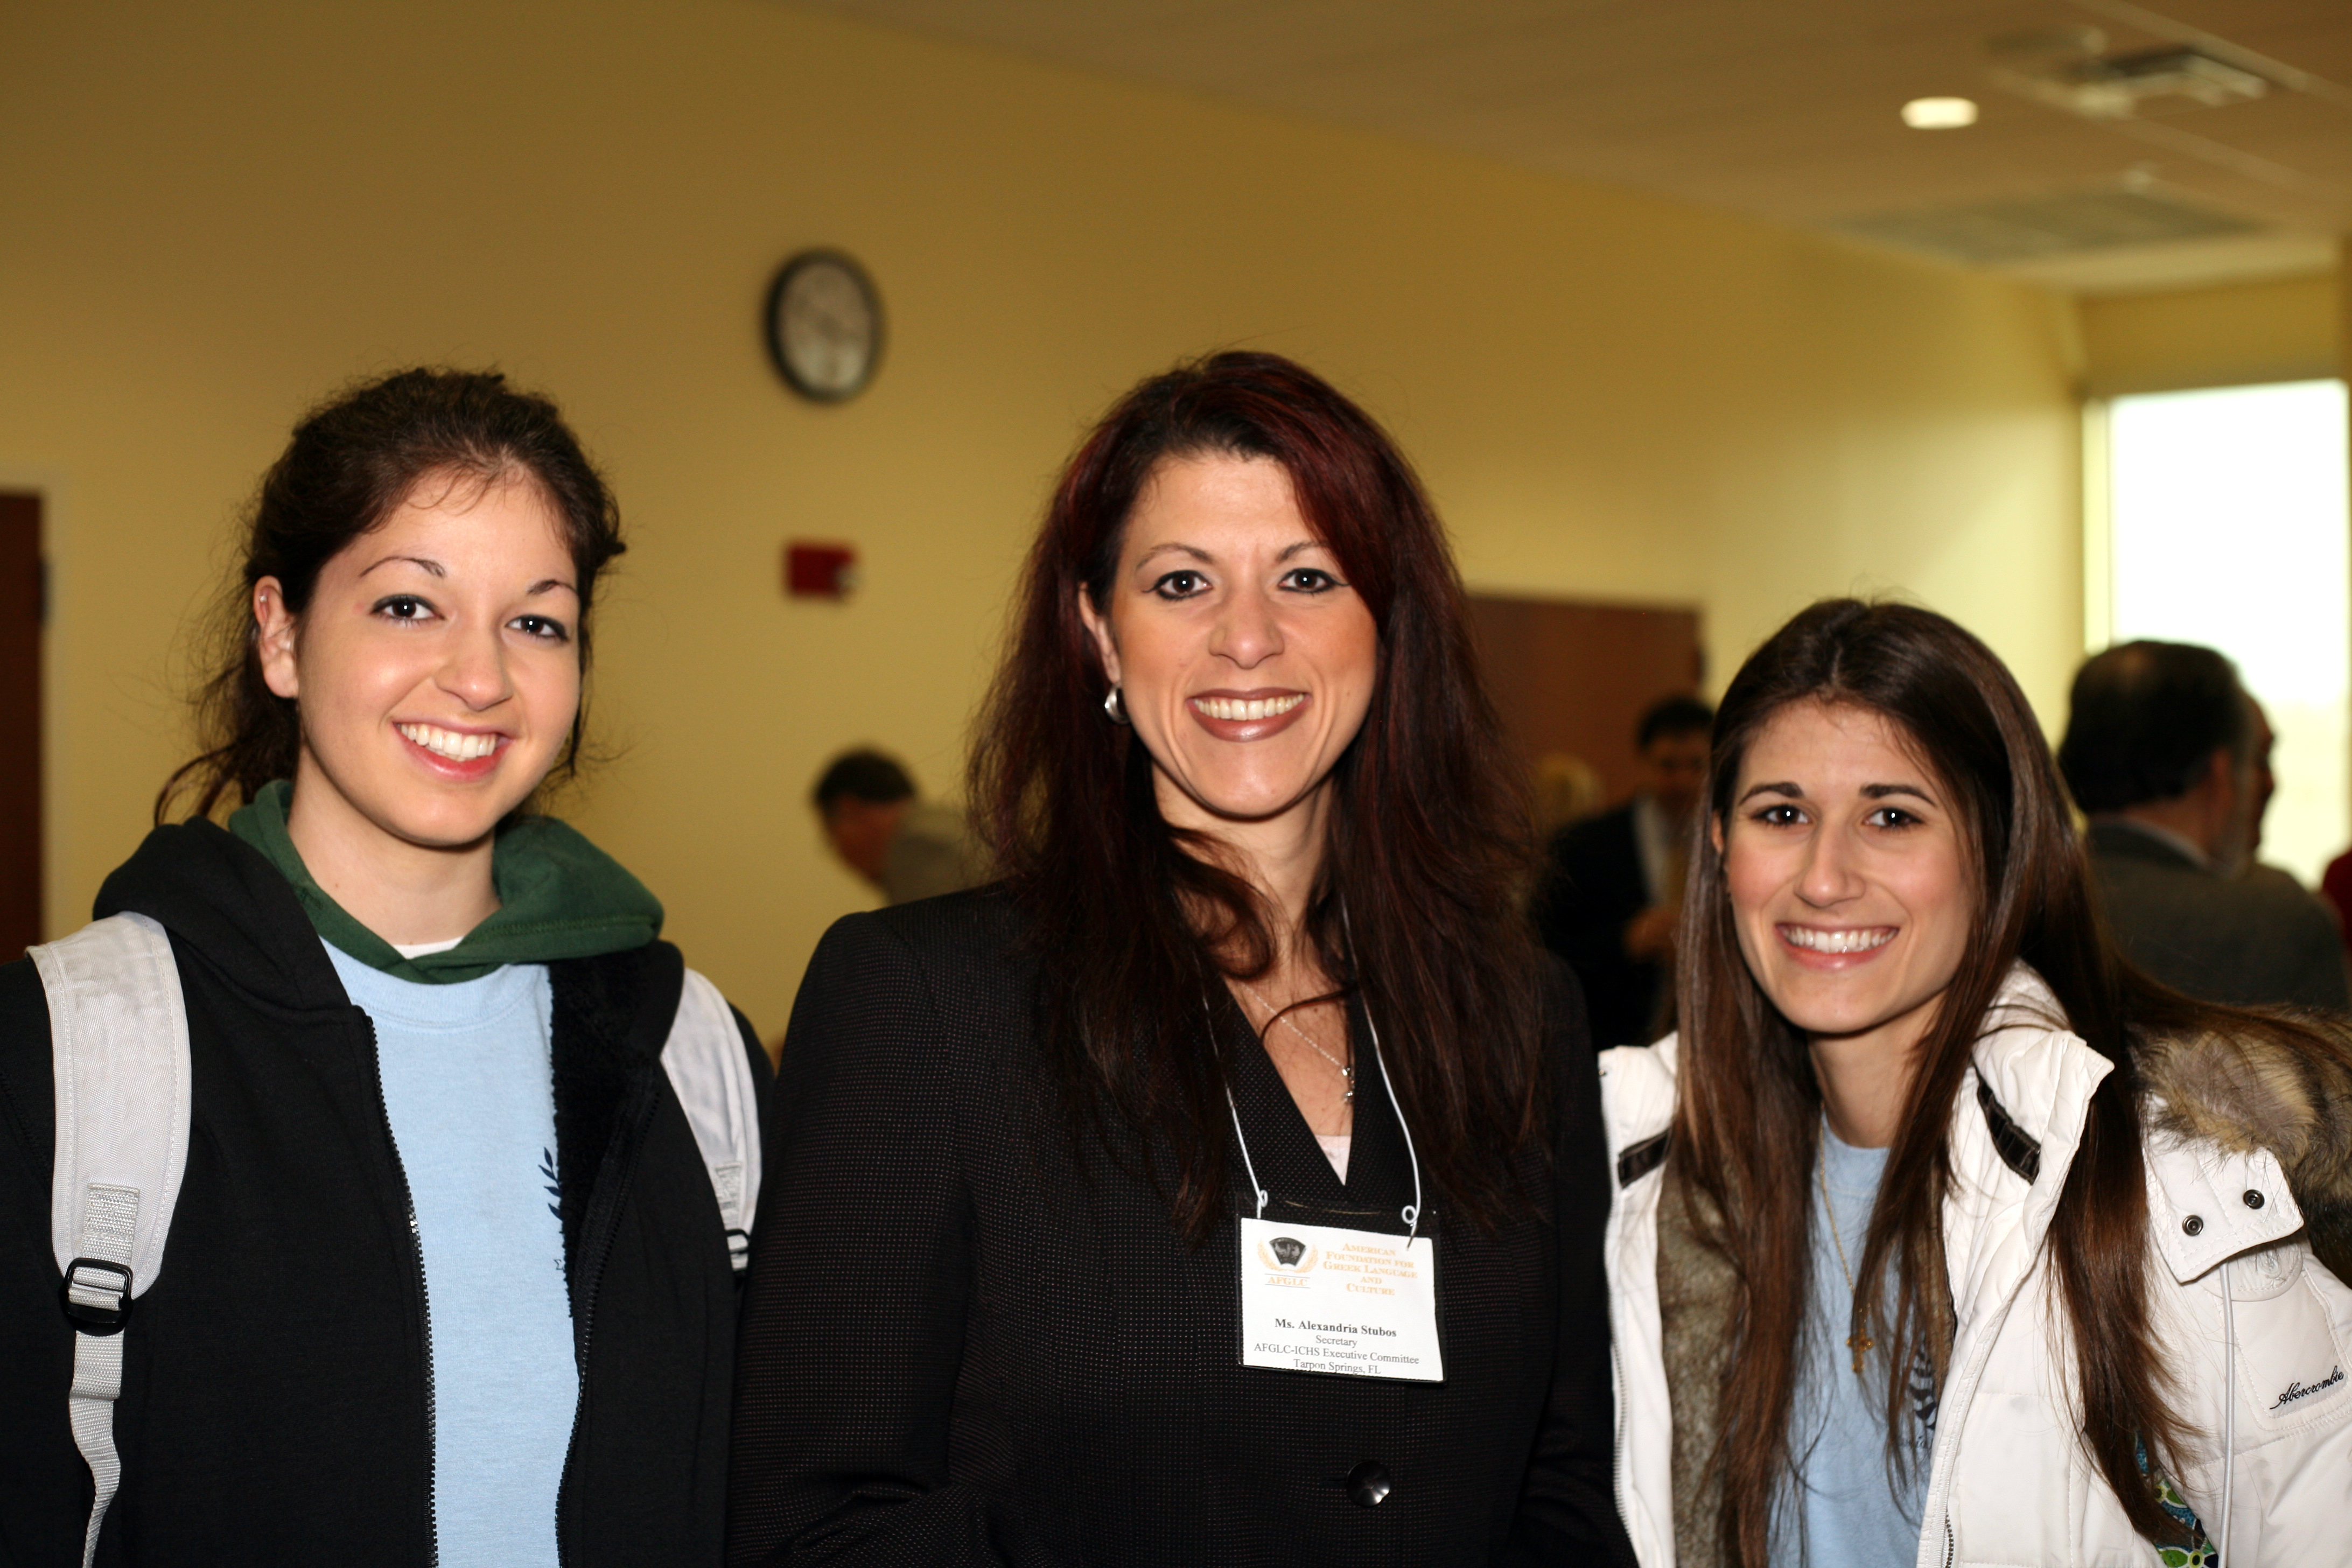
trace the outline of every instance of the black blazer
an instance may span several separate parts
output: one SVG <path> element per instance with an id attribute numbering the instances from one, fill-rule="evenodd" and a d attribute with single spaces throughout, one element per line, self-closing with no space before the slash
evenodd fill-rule
<path id="1" fill-rule="evenodd" d="M 1669 978 L 1665 966 L 1633 960 L 1624 950 L 1625 925 L 1651 904 L 1630 804 L 1562 828 L 1548 847 L 1545 868 L 1531 910 L 1541 942 L 1568 963 L 1581 983 L 1589 1008 L 1591 1038 L 1599 1048 L 1651 1042 L 1662 992 Z"/>
<path id="2" fill-rule="evenodd" d="M 1229 1220 L 1201 1247 L 1188 1247 L 1144 1176 L 1071 1136 L 1034 1043 L 1034 973 L 1008 899 L 982 891 L 844 919 L 824 941 L 803 982 L 788 1033 L 740 1356 L 728 1556 L 732 1563 L 1282 1565 L 1633 1561 L 1612 1497 L 1612 1420 L 1601 1233 L 1609 1195 L 1596 1088 L 1578 1003 L 1563 974 L 1550 1044 L 1566 1065 L 1555 1161 L 1531 1152 L 1521 1166 L 1542 1209 L 1488 1237 L 1449 1224 L 1433 1194 L 1422 1227 L 1436 1238 L 1444 1383 L 1425 1384 L 1241 1367 L 1236 1231 Z M 1284 1215 L 1401 1232 L 1413 1182 L 1401 1128 L 1373 1073 L 1360 1079 L 1349 1183 L 1339 1182 L 1247 1024 L 1222 993 L 1211 1004 L 1238 1062 L 1233 1089 L 1257 1173 Z M 1354 1502 L 1343 1478 L 1368 1458 L 1386 1466 L 1394 1490 L 1376 1506 Z M 1236 1149 L 1232 1209 L 1247 1213 Z"/>

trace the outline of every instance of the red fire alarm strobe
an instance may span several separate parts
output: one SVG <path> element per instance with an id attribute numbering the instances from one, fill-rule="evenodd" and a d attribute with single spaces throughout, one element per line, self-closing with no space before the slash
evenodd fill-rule
<path id="1" fill-rule="evenodd" d="M 791 542 L 784 547 L 784 587 L 789 597 L 814 597 L 844 600 L 856 588 L 857 577 L 856 551 L 852 546 L 837 543 Z"/>

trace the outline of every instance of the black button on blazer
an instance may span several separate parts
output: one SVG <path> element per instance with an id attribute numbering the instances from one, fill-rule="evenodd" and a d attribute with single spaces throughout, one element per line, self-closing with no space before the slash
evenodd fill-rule
<path id="1" fill-rule="evenodd" d="M 1001 893 L 981 891 L 844 919 L 820 945 L 795 1005 L 784 1050 L 741 1342 L 730 1483 L 730 1562 L 891 1565 L 1252 1565 L 1633 1563 L 1612 1501 L 1610 1361 L 1600 1235 L 1610 1197 L 1592 1061 L 1572 983 L 1559 969 L 1549 1046 L 1566 1070 L 1553 1146 L 1521 1157 L 1538 1209 L 1489 1236 L 1448 1224 L 1433 1193 L 1421 1228 L 1435 1238 L 1444 1383 L 1436 1384 L 1242 1367 L 1236 1231 L 1229 1221 L 1200 1247 L 1187 1244 L 1143 1174 L 1071 1138 L 1034 1039 L 1035 968 L 1023 954 L 1016 910 Z M 1239 1011 L 1221 994 L 1212 1004 L 1236 1062 L 1234 1092 L 1271 1216 L 1402 1232 L 1413 1181 L 1403 1137 L 1356 1020 L 1359 1087 L 1349 1181 L 1339 1182 Z M 1252 1208 L 1237 1149 L 1232 1150 L 1233 1213 Z"/>

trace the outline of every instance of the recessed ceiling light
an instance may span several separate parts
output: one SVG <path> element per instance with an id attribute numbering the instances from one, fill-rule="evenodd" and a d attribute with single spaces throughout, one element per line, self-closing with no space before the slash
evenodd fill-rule
<path id="1" fill-rule="evenodd" d="M 1971 100 L 1951 97 L 1931 97 L 1913 100 L 1902 106 L 1901 116 L 1904 123 L 1911 128 L 1927 130 L 1960 128 L 1971 125 L 1978 120 L 1978 105 Z"/>

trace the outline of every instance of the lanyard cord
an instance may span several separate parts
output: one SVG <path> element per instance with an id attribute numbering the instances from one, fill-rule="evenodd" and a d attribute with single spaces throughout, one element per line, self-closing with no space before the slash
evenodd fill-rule
<path id="1" fill-rule="evenodd" d="M 1402 1210 L 1400 1217 L 1408 1224 L 1408 1249 L 1416 1237 L 1423 1195 L 1416 1150 L 1380 1048 L 1377 1027 L 1367 1004 L 1364 1012 L 1371 1049 L 1384 1087 L 1406 1142 L 1413 1182 L 1413 1203 Z M 1269 1195 L 1257 1180 L 1246 1139 L 1228 1080 L 1224 1087 L 1228 1105 L 1255 1199 L 1255 1218 L 1262 1218 Z M 1204 1012 L 1213 1034 L 1213 1018 L 1205 992 L 1202 997 Z"/>
<path id="2" fill-rule="evenodd" d="M 1413 1177 L 1413 1204 L 1400 1214 L 1409 1226 L 1408 1249 L 1417 1233 L 1417 1224 L 1422 1204 L 1422 1188 L 1417 1158 L 1409 1126 L 1397 1098 L 1380 1047 L 1377 1027 L 1368 1003 L 1365 1008 L 1365 1017 L 1376 1064 L 1380 1068 L 1383 1085 L 1406 1142 Z"/>
<path id="3" fill-rule="evenodd" d="M 1237 1138 L 1240 1143 L 1255 1203 L 1255 1217 L 1262 1219 L 1268 1199 L 1268 1193 L 1258 1182 L 1231 1089 L 1229 1076 L 1223 1085 Z M 1212 1041 L 1215 1038 L 1215 1024 L 1207 992 L 1204 987 L 1202 997 L 1205 1023 Z"/>
<path id="4" fill-rule="evenodd" d="M 1255 1212 L 1254 1217 L 1262 1219 L 1264 1210 L 1268 1201 L 1268 1193 L 1257 1182 L 1246 1141 L 1228 1081 L 1225 1087 L 1225 1093 L 1251 1185 L 1255 1196 Z"/>
<path id="5" fill-rule="evenodd" d="M 1377 1026 L 1368 998 L 1364 1005 L 1364 1015 L 1376 1063 L 1380 1069 L 1383 1085 L 1405 1140 L 1413 1177 L 1414 1194 L 1412 1205 L 1402 1211 L 1401 1215 L 1409 1226 L 1408 1248 L 1417 1233 L 1418 1217 L 1422 1208 L 1422 1193 L 1417 1154 L 1412 1141 L 1408 1121 L 1398 1100 L 1380 1047 Z M 1348 944 L 1349 962 L 1351 969 L 1355 967 L 1351 920 L 1343 896 L 1339 903 L 1343 930 Z"/>

